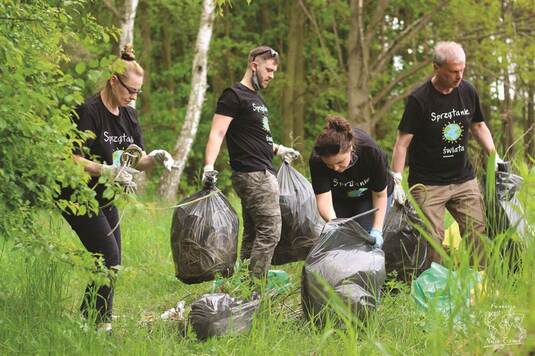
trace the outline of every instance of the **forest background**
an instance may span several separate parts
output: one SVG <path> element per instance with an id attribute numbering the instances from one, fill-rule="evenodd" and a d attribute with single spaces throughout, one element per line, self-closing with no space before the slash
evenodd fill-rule
<path id="1" fill-rule="evenodd" d="M 466 78 L 478 88 L 483 109 L 502 157 L 530 163 L 535 151 L 534 128 L 535 5 L 530 0 L 446 1 L 405 1 L 317 0 L 229 1 L 217 0 L 216 4 L 212 38 L 209 44 L 206 92 L 197 131 L 186 132 L 193 145 L 182 157 L 187 157 L 178 189 L 173 190 L 172 198 L 183 196 L 198 188 L 203 162 L 204 149 L 217 99 L 223 89 L 240 80 L 246 68 L 248 51 L 258 45 L 270 45 L 280 53 L 281 61 L 274 81 L 262 93 L 270 109 L 270 123 L 275 141 L 296 147 L 304 157 L 296 166 L 306 174 L 311 147 L 328 114 L 340 114 L 370 133 L 390 156 L 405 99 L 412 90 L 432 74 L 430 51 L 439 40 L 455 40 L 463 45 L 467 54 Z M 0 4 L 1 46 L 0 55 L 2 70 L 0 138 L 3 168 L 0 177 L 1 204 L 10 212 L 10 218 L 3 219 L 2 230 L 13 233 L 13 221 L 31 221 L 31 206 L 52 206 L 61 185 L 75 185 L 86 180 L 67 157 L 80 139 L 69 120 L 73 107 L 101 88 L 109 72 L 108 66 L 119 50 L 120 29 L 131 14 L 133 0 L 77 1 L 9 1 Z M 164 148 L 175 154 L 182 148 L 179 136 L 186 125 L 185 120 L 192 83 L 192 63 L 196 54 L 196 42 L 203 7 L 201 1 L 140 0 L 133 18 L 133 44 L 140 62 L 146 71 L 143 93 L 136 103 L 147 149 Z M 215 166 L 220 173 L 219 186 L 226 194 L 230 191 L 228 155 L 224 149 Z M 168 181 L 161 179 L 162 170 L 149 172 L 148 192 L 164 192 Z M 471 152 L 476 167 L 481 167 L 485 158 L 475 145 Z M 61 206 L 84 210 L 95 206 L 62 202 Z M 79 202 L 90 200 L 91 193 L 80 187 Z"/>

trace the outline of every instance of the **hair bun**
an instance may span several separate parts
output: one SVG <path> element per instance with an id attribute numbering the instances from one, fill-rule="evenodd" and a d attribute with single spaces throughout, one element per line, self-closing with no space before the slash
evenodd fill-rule
<path id="1" fill-rule="evenodd" d="M 120 55 L 120 58 L 127 61 L 135 61 L 135 57 L 134 50 L 132 44 L 128 43 L 123 48 Z"/>
<path id="2" fill-rule="evenodd" d="M 327 118 L 328 124 L 327 122 L 327 127 L 337 132 L 345 133 L 350 132 L 352 130 L 351 126 L 347 120 L 341 117 L 332 115 L 334 116 L 328 116 Z"/>

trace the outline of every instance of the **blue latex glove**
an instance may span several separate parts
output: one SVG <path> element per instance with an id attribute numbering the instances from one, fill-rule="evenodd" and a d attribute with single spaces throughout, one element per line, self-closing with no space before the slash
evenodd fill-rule
<path id="1" fill-rule="evenodd" d="M 383 236 L 381 231 L 375 228 L 372 228 L 371 232 L 370 230 L 370 236 L 374 237 L 376 242 L 375 243 L 374 248 L 381 248 L 383 244 Z"/>

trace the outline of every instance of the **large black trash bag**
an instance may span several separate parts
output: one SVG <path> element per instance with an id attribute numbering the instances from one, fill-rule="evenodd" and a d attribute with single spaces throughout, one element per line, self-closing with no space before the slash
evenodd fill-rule
<path id="1" fill-rule="evenodd" d="M 237 214 L 223 194 L 218 190 L 210 190 L 204 189 L 190 196 L 180 203 L 174 212 L 171 231 L 171 245 L 175 267 L 176 277 L 186 283 L 198 283 L 214 279 L 218 273 L 226 277 L 232 275 L 237 256 L 237 242 L 239 223 Z"/>
<path id="2" fill-rule="evenodd" d="M 410 202 L 407 199 L 403 205 L 395 201 L 386 218 L 383 230 L 384 243 L 382 249 L 385 254 L 385 265 L 387 274 L 396 271 L 398 278 L 404 281 L 410 281 L 415 277 L 428 268 L 427 254 L 428 248 L 428 243 L 415 226 L 419 226 L 424 227 L 423 221 L 419 217 Z"/>
<path id="3" fill-rule="evenodd" d="M 491 216 L 490 229 L 491 236 L 502 233 L 511 228 L 515 229 L 520 237 L 525 237 L 528 233 L 528 225 L 526 221 L 526 215 L 523 207 L 517 198 L 517 193 L 521 186 L 523 181 L 521 177 L 510 172 L 510 166 L 509 162 L 498 163 L 498 168 L 496 175 L 494 206 L 490 208 L 495 210 L 488 216 Z"/>
<path id="4" fill-rule="evenodd" d="M 277 176 L 280 193 L 280 204 L 282 220 L 282 228 L 280 240 L 274 252 L 272 260 L 272 265 L 279 265 L 296 261 L 304 260 L 319 237 L 324 223 L 318 212 L 316 202 L 315 195 L 312 187 L 308 180 L 285 161 L 279 169 Z"/>
<path id="5" fill-rule="evenodd" d="M 236 335 L 244 333 L 250 329 L 255 311 L 258 309 L 261 300 L 257 298 L 246 302 L 231 297 L 225 293 L 205 294 L 192 304 L 189 316 L 189 321 L 200 340 L 204 340 L 212 336 L 231 335 Z"/>
<path id="6" fill-rule="evenodd" d="M 326 224 L 317 243 L 306 259 L 303 269 L 301 295 L 303 308 L 305 315 L 312 319 L 319 314 L 321 323 L 321 312 L 329 302 L 329 293 L 326 286 L 330 286 L 341 299 L 348 304 L 352 313 L 363 320 L 367 313 L 374 310 L 379 301 L 381 289 L 386 277 L 384 253 L 381 249 L 373 248 L 375 241 L 353 218 L 337 219 Z"/>

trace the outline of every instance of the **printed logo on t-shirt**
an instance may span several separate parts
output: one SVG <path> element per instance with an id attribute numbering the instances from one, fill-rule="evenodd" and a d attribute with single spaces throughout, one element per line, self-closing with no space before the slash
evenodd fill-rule
<path id="1" fill-rule="evenodd" d="M 467 108 L 462 110 L 458 110 L 452 109 L 451 111 L 440 113 L 431 112 L 431 121 L 436 122 L 440 122 L 441 120 L 448 119 L 452 119 L 452 118 L 468 116 L 470 115 L 470 111 Z"/>
<path id="2" fill-rule="evenodd" d="M 449 111 L 440 113 L 432 112 L 431 111 L 430 118 L 432 122 L 440 123 L 441 121 L 445 121 L 442 127 L 442 137 L 443 145 L 442 158 L 453 158 L 456 154 L 465 152 L 465 147 L 463 143 L 463 136 L 464 128 L 461 122 L 458 122 L 471 114 L 469 109 L 467 108 L 461 110 L 453 109 Z"/>
<path id="3" fill-rule="evenodd" d="M 265 115 L 262 119 L 262 124 L 263 128 L 266 132 L 266 141 L 269 143 L 273 144 L 273 139 L 270 130 L 268 117 L 266 116 Z"/>
<path id="4" fill-rule="evenodd" d="M 268 111 L 267 107 L 263 105 L 259 105 L 255 103 L 252 103 L 252 109 L 255 113 L 256 112 L 264 114 L 268 112 Z"/>
<path id="5" fill-rule="evenodd" d="M 339 187 L 344 187 L 342 188 L 351 187 L 349 188 L 356 187 L 361 187 L 365 186 L 370 182 L 370 178 L 368 177 L 358 182 L 353 181 L 355 180 L 351 180 L 344 182 L 342 181 L 337 178 L 334 178 L 332 183 L 334 188 Z"/>
<path id="6" fill-rule="evenodd" d="M 130 144 L 134 143 L 134 140 L 132 136 L 127 136 L 127 135 L 123 133 L 123 134 L 118 136 L 112 135 L 109 134 L 107 130 L 103 132 L 104 138 L 104 142 L 112 144 L 113 143 L 121 144 L 124 143 L 130 143 Z"/>
<path id="7" fill-rule="evenodd" d="M 358 188 L 360 189 L 352 190 L 348 191 L 347 193 L 347 197 L 352 198 L 356 198 L 362 196 L 364 192 L 365 192 L 369 189 L 365 188 Z"/>
<path id="8" fill-rule="evenodd" d="M 464 145 L 458 143 L 462 140 L 463 128 L 462 124 L 454 122 L 452 122 L 445 125 L 442 130 L 442 137 L 445 144 L 443 148 L 443 158 L 451 158 L 457 153 L 466 151 Z M 452 144 L 458 144 L 453 146 Z"/>
<path id="9" fill-rule="evenodd" d="M 266 142 L 273 144 L 273 139 L 271 133 L 269 124 L 268 111 L 267 107 L 264 105 L 260 105 L 256 103 L 252 103 L 251 107 L 253 112 L 255 112 L 263 114 L 262 119 L 262 127 L 265 132 L 266 132 Z"/>

